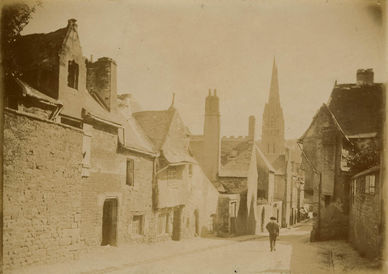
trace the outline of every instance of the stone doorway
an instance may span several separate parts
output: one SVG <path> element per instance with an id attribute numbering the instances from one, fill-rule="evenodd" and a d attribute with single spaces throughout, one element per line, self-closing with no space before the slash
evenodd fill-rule
<path id="1" fill-rule="evenodd" d="M 102 246 L 109 245 L 116 245 L 117 243 L 117 216 L 118 202 L 116 198 L 109 198 L 104 201 L 103 209 L 102 232 L 102 240 L 101 244 Z"/>
<path id="2" fill-rule="evenodd" d="M 182 209 L 179 207 L 178 207 L 174 209 L 173 218 L 173 227 L 172 236 L 172 240 L 179 241 L 181 238 L 181 226 L 182 226 L 181 222 L 182 216 L 181 218 L 182 213 Z"/>

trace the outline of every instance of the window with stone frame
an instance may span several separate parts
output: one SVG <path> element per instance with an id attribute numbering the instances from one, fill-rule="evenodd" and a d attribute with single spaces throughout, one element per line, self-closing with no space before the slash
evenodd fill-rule
<path id="1" fill-rule="evenodd" d="M 133 235 L 143 235 L 144 231 L 143 233 L 143 215 L 134 215 L 132 218 L 132 231 L 131 231 Z"/>
<path id="2" fill-rule="evenodd" d="M 134 160 L 132 159 L 127 159 L 126 168 L 126 184 L 129 186 L 134 186 Z"/>
<path id="3" fill-rule="evenodd" d="M 74 60 L 70 60 L 68 63 L 68 79 L 67 77 L 68 82 L 68 86 L 74 89 L 78 89 L 79 68 L 79 66 Z"/>

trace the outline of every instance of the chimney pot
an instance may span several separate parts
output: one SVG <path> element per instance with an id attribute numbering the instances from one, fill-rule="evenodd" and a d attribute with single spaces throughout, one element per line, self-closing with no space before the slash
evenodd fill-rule
<path id="1" fill-rule="evenodd" d="M 357 84 L 362 85 L 369 85 L 374 83 L 374 74 L 373 69 L 369 68 L 370 69 L 358 69 L 357 72 Z"/>

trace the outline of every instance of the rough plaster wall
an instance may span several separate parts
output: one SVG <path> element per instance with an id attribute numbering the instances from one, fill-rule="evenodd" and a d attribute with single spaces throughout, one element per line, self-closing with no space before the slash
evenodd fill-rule
<path id="1" fill-rule="evenodd" d="M 82 132 L 76 130 L 6 111 L 5 113 L 4 138 L 4 263 L 5 269 L 15 268 L 27 265 L 45 263 L 53 263 L 78 257 L 80 246 L 79 236 L 81 215 L 80 195 L 81 191 Z"/>

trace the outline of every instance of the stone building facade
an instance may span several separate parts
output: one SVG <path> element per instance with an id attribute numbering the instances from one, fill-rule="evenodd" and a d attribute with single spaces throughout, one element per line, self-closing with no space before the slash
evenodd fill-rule
<path id="1" fill-rule="evenodd" d="M 4 208 L 4 262 L 5 270 L 17 271 L 27 265 L 51 263 L 77 258 L 79 254 L 102 245 L 117 245 L 191 237 L 213 232 L 213 220 L 216 213 L 218 192 L 188 153 L 188 133 L 178 114 L 174 115 L 165 136 L 159 131 L 164 142 L 163 150 L 156 149 L 154 141 L 130 112 L 121 113 L 127 97 L 121 95 L 117 103 L 116 68 L 115 60 L 103 56 L 94 62 L 83 57 L 75 19 L 70 19 L 66 27 L 50 33 L 21 36 L 16 43 L 17 60 L 22 68 L 22 77 L 14 79 L 8 83 L 6 93 L 4 164 L 5 201 Z M 177 189 L 184 192 L 183 201 L 177 201 Z M 184 177 L 183 183 L 176 179 L 178 175 Z M 168 188 L 164 188 L 166 175 Z M 163 169 L 167 161 L 169 168 Z M 178 159 L 183 152 L 184 159 Z M 170 180 L 172 173 L 175 180 Z"/>
<path id="2" fill-rule="evenodd" d="M 260 160 L 263 156 L 262 152 L 259 156 L 259 149 L 255 143 L 256 133 L 256 121 L 254 116 L 250 116 L 248 120 L 248 135 L 237 137 L 220 137 L 220 128 L 219 99 L 214 90 L 213 95 L 210 90 L 205 103 L 205 117 L 204 134 L 192 137 L 190 143 L 190 148 L 199 164 L 206 172 L 206 167 L 211 158 L 214 162 L 212 166 L 216 166 L 209 175 L 217 189 L 220 194 L 218 202 L 218 212 L 216 220 L 217 231 L 219 235 L 224 236 L 247 234 L 255 234 L 261 232 L 262 223 L 269 220 L 273 213 L 272 204 L 269 207 L 269 199 L 263 199 L 258 202 L 258 195 L 273 197 L 273 180 L 265 164 L 261 164 Z M 219 148 L 211 150 L 206 149 L 208 143 L 219 144 Z M 261 221 L 261 215 L 267 216 L 264 221 Z M 217 126 L 206 126 L 215 122 Z"/>
<path id="3" fill-rule="evenodd" d="M 350 178 L 353 174 L 349 172 L 348 159 L 352 148 L 371 142 L 381 143 L 382 133 L 382 122 L 384 115 L 384 106 L 383 101 L 385 91 L 382 84 L 366 81 L 365 79 L 371 80 L 370 71 L 358 70 L 357 75 L 357 84 L 336 84 L 327 103 L 322 106 L 314 117 L 312 122 L 304 135 L 298 141 L 303 144 L 303 150 L 306 156 L 303 160 L 306 174 L 306 187 L 313 188 L 313 210 L 318 216 L 311 238 L 323 240 L 348 237 L 349 225 L 349 212 Z M 369 77 L 360 77 L 366 72 Z M 378 150 L 383 149 L 379 146 Z"/>
<path id="4" fill-rule="evenodd" d="M 204 236 L 209 233 L 213 233 L 213 221 L 214 217 L 217 213 L 217 206 L 218 192 L 196 161 L 191 155 L 189 150 L 190 134 L 177 111 L 172 104 L 168 110 L 160 111 L 145 111 L 134 113 L 135 118 L 153 144 L 154 148 L 160 155 L 157 160 L 156 165 L 156 178 L 153 186 L 154 200 L 154 205 L 159 222 L 157 225 L 159 234 L 163 235 L 174 240 L 179 240 L 183 238 L 190 238 L 194 236 Z"/>

